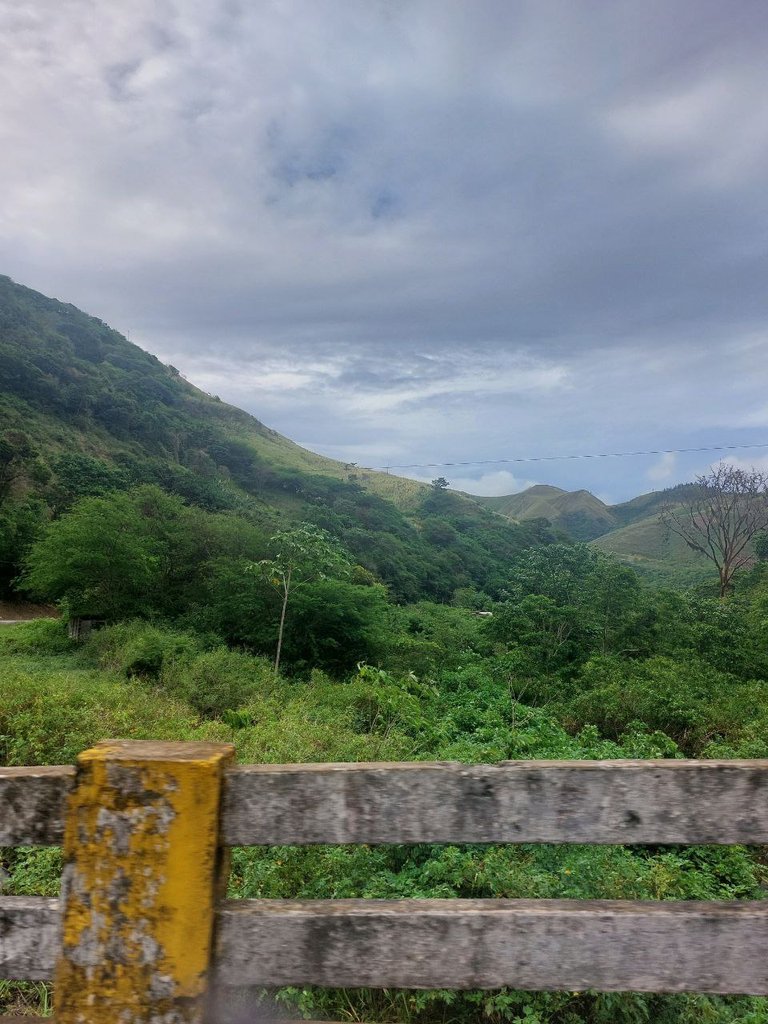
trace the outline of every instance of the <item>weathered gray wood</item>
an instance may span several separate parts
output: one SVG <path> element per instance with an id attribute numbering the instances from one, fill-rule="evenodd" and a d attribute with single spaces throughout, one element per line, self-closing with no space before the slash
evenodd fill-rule
<path id="1" fill-rule="evenodd" d="M 498 842 L 553 843 L 720 843 L 768 843 L 768 761 L 662 761 L 529 761 L 473 766 L 452 763 L 277 765 L 234 767 L 226 775 L 222 841 L 228 845 L 347 843 Z"/>
<path id="2" fill-rule="evenodd" d="M 11 980 L 50 980 L 53 976 L 56 958 L 61 948 L 61 934 L 59 904 L 58 900 L 38 897 L 0 897 L 0 979 Z"/>
<path id="3" fill-rule="evenodd" d="M 506 985 L 525 990 L 574 990 L 680 992 L 768 994 L 768 903 L 638 903 L 626 901 L 474 900 L 349 900 L 306 902 L 256 900 L 228 902 L 219 911 L 215 977 L 219 985 L 318 985 L 327 987 L 496 988 Z"/>
<path id="4" fill-rule="evenodd" d="M 62 840 L 66 797 L 74 781 L 74 768 L 69 766 L 42 766 L 38 767 L 0 767 L 0 846 L 43 845 L 59 845 Z"/>
<path id="5" fill-rule="evenodd" d="M 767 843 L 768 839 L 768 763 L 764 761 L 665 761 L 510 762 L 495 766 L 471 766 L 444 763 L 245 766 L 227 772 L 223 835 L 226 845 L 418 842 Z M 0 768 L 0 846 L 61 843 L 65 798 L 74 778 L 72 767 L 39 767 L 35 768 Z"/>

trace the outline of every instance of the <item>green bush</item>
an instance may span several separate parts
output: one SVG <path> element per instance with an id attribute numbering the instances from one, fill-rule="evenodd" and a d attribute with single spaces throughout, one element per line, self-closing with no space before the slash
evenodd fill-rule
<path id="1" fill-rule="evenodd" d="M 0 629 L 0 654 L 33 654 L 47 656 L 65 654 L 73 650 L 76 645 L 69 637 L 67 631 L 67 623 L 62 619 L 36 619 Z"/>
<path id="2" fill-rule="evenodd" d="M 628 662 L 606 656 L 589 661 L 575 684 L 578 693 L 570 699 L 561 699 L 557 710 L 573 727 L 589 724 L 595 724 L 607 738 L 618 739 L 632 726 L 641 723 L 648 729 L 661 731 L 676 742 L 688 755 L 699 756 L 707 744 L 715 742 L 737 742 L 744 731 L 759 721 L 764 739 L 768 734 L 768 682 L 758 681 L 745 683 L 693 657 L 683 662 L 660 656 L 639 662 Z"/>
<path id="3" fill-rule="evenodd" d="M 92 633 L 82 648 L 82 660 L 95 662 L 101 668 L 117 672 L 126 676 L 144 676 L 150 678 L 158 678 L 165 663 L 184 656 L 193 656 L 205 650 L 206 642 L 203 637 L 187 632 L 177 631 L 140 620 L 132 620 L 98 630 Z"/>
<path id="4" fill-rule="evenodd" d="M 256 696 L 268 690 L 272 684 L 272 665 L 266 660 L 230 650 L 222 646 L 206 652 L 191 656 L 177 656 L 164 662 L 159 681 L 164 690 L 185 701 L 201 714 L 209 717 L 220 716 L 226 712 L 240 709 Z"/>
<path id="5" fill-rule="evenodd" d="M 119 737 L 141 739 L 196 739 L 217 734 L 199 728 L 199 718 L 192 709 L 172 697 L 151 691 L 144 685 L 135 681 L 131 682 L 106 672 L 70 666 L 61 667 L 59 663 L 30 665 L 26 660 L 7 658 L 3 660 L 3 691 L 0 703 L 0 763 L 12 765 L 35 764 L 72 764 L 80 752 L 103 739 Z"/>

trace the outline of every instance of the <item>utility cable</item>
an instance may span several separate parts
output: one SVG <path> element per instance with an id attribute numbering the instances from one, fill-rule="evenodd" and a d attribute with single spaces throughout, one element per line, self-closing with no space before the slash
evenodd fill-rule
<path id="1" fill-rule="evenodd" d="M 630 457 L 671 454 L 698 453 L 716 451 L 728 451 L 749 449 L 768 448 L 768 442 L 764 443 L 723 445 L 669 449 L 659 449 L 624 452 L 590 453 L 543 456 L 518 457 L 482 460 L 390 465 L 372 468 L 382 471 L 423 468 L 435 469 L 442 468 L 554 461 Z"/>

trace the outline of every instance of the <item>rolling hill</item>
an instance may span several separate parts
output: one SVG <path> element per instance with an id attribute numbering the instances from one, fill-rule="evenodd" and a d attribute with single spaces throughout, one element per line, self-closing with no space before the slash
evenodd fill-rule
<path id="1" fill-rule="evenodd" d="M 714 580 L 716 574 L 710 562 L 689 548 L 681 538 L 667 532 L 658 521 L 657 515 L 653 515 L 608 532 L 593 540 L 591 544 L 604 552 L 612 554 L 654 582 L 662 585 L 693 586 Z"/>
<path id="2" fill-rule="evenodd" d="M 11 595 L 25 552 L 48 518 L 60 515 L 81 497 L 151 483 L 211 512 L 244 517 L 271 533 L 292 520 L 310 520 L 341 538 L 358 561 L 388 585 L 396 600 L 449 599 L 454 589 L 473 586 L 492 594 L 503 590 L 507 561 L 525 547 L 555 539 L 551 528 L 610 552 L 640 571 L 665 582 L 696 582 L 708 576 L 707 564 L 680 542 L 666 537 L 656 518 L 662 505 L 684 497 L 692 484 L 646 494 L 611 507 L 587 490 L 569 491 L 541 484 L 514 495 L 481 498 L 433 488 L 411 480 L 338 462 L 303 448 L 246 413 L 201 390 L 98 319 L 0 276 L 0 594 Z"/>
<path id="3" fill-rule="evenodd" d="M 454 492 L 444 493 L 414 481 L 340 463 L 304 449 L 248 414 L 196 388 L 179 374 L 96 318 L 0 276 L 0 596 L 11 593 L 25 553 L 49 518 L 59 516 L 81 498 L 150 483 L 214 514 L 242 517 L 269 535 L 291 521 L 309 520 L 340 538 L 357 561 L 387 585 L 395 600 L 448 599 L 458 587 L 477 587 L 493 594 L 503 588 L 507 562 L 525 547 L 554 539 L 542 523 L 507 521 L 474 499 Z"/>
<path id="4" fill-rule="evenodd" d="M 608 507 L 598 498 L 586 490 L 570 492 L 548 485 L 536 485 L 516 495 L 481 499 L 487 506 L 512 519 L 523 520 L 543 517 L 575 539 L 588 541 L 615 527 L 615 522 Z"/>
<path id="5" fill-rule="evenodd" d="M 536 485 L 515 495 L 479 499 L 501 514 L 520 521 L 544 517 L 555 527 L 574 539 L 589 542 L 601 550 L 615 554 L 619 559 L 656 582 L 672 585 L 695 585 L 712 578 L 711 566 L 704 558 L 689 549 L 680 538 L 669 536 L 657 519 L 663 506 L 683 501 L 696 485 L 682 484 L 671 488 L 647 493 L 617 505 L 608 505 L 586 490 L 570 492 L 548 485 Z"/>

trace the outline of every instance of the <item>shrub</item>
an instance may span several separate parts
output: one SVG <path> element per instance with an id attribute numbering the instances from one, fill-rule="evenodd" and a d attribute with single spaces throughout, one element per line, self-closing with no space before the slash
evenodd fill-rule
<path id="1" fill-rule="evenodd" d="M 181 656 L 168 660 L 163 666 L 160 676 L 160 685 L 170 693 L 186 701 L 202 715 L 213 717 L 241 708 L 256 695 L 269 689 L 273 672 L 270 663 L 265 659 L 255 657 L 221 647 L 191 657 Z"/>
<path id="2" fill-rule="evenodd" d="M 43 664 L 29 669 L 26 662 L 15 663 L 10 657 L 3 665 L 3 691 L 0 703 L 0 762 L 12 765 L 27 764 L 72 764 L 80 752 L 101 740 L 112 737 L 173 740 L 205 738 L 211 732 L 198 733 L 198 717 L 180 702 L 160 693 L 151 694 L 140 684 L 129 684 L 117 677 L 94 670 Z"/>
<path id="3" fill-rule="evenodd" d="M 66 622 L 62 619 L 36 619 L 5 627 L 0 632 L 0 652 L 7 654 L 28 654 L 51 655 L 67 654 L 75 647 L 74 642 L 68 637 Z"/>
<path id="4" fill-rule="evenodd" d="M 165 663 L 184 656 L 193 656 L 206 648 L 206 640 L 198 635 L 157 626 L 141 620 L 135 620 L 108 627 L 92 633 L 82 649 L 83 660 L 96 662 L 101 668 L 116 671 L 126 676 L 142 676 L 158 678 Z"/>

